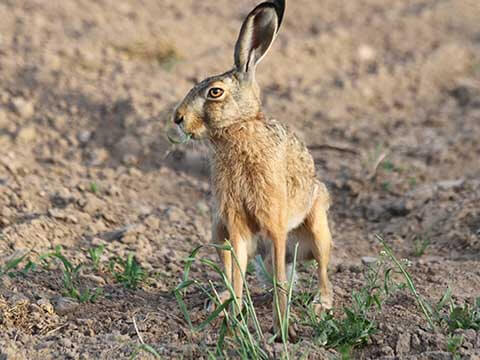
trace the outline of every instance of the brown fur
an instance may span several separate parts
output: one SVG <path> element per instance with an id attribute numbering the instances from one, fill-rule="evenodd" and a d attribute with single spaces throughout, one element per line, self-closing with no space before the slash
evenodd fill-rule
<path id="1" fill-rule="evenodd" d="M 266 263 L 272 269 L 280 286 L 286 289 L 286 259 L 291 259 L 295 244 L 299 243 L 298 260 L 316 259 L 318 263 L 319 293 L 322 301 L 316 305 L 318 310 L 332 307 L 332 291 L 327 275 L 327 268 L 330 256 L 331 240 L 327 218 L 329 199 L 326 187 L 315 178 L 314 162 L 305 145 L 278 121 L 266 118 L 261 109 L 260 92 L 254 77 L 255 63 L 250 63 L 254 56 L 246 54 L 243 59 L 239 50 L 236 68 L 224 74 L 206 79 L 192 89 L 175 111 L 175 121 L 185 133 L 194 138 L 207 138 L 211 146 L 211 178 L 213 194 L 213 214 L 212 241 L 220 245 L 229 239 L 239 261 L 239 266 L 234 265 L 230 251 L 218 251 L 228 279 L 232 281 L 236 296 L 241 302 L 243 286 L 242 275 L 246 270 L 248 260 L 256 253 L 258 235 L 270 241 L 271 246 Z M 242 38 L 249 35 L 249 30 L 253 33 L 275 29 L 275 14 L 268 4 L 265 8 L 253 10 L 245 22 L 238 43 L 242 42 L 242 52 L 246 52 L 248 42 Z M 249 28 L 248 20 L 263 11 L 262 16 L 271 20 L 268 30 Z M 281 290 L 278 298 L 280 314 L 275 313 L 277 320 L 274 324 L 278 330 L 278 316 L 284 316 L 286 309 L 286 292 Z M 222 88 L 224 94 L 216 100 L 209 97 L 209 89 L 214 87 Z M 265 36 L 266 41 L 273 41 L 272 37 Z M 271 43 L 265 43 L 267 51 Z"/>

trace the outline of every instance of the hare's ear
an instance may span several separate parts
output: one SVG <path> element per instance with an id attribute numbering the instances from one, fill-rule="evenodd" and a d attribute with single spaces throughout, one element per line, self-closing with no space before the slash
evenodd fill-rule
<path id="1" fill-rule="evenodd" d="M 247 73 L 254 73 L 255 68 L 265 55 L 271 46 L 275 38 L 281 23 L 283 17 L 285 6 L 285 0 L 277 0 L 274 2 L 266 2 L 259 5 L 248 15 L 243 24 L 236 44 L 234 58 L 237 71 Z"/>

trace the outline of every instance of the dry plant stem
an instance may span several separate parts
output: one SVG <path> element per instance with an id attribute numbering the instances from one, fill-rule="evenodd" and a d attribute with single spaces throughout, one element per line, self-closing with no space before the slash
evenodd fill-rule
<path id="1" fill-rule="evenodd" d="M 134 315 L 132 318 L 135 330 L 138 337 L 141 343 L 141 344 L 145 344 L 141 335 L 137 326 L 136 320 Z"/>
<path id="2" fill-rule="evenodd" d="M 382 152 L 374 164 L 370 174 L 368 175 L 367 180 L 369 180 L 369 181 L 375 178 L 378 167 L 386 157 L 389 154 L 386 152 Z"/>
<path id="3" fill-rule="evenodd" d="M 329 150 L 336 151 L 344 153 L 349 153 L 353 155 L 359 155 L 358 151 L 347 147 L 339 146 L 327 144 L 312 144 L 314 145 L 309 145 L 308 148 L 310 150 Z"/>
<path id="4" fill-rule="evenodd" d="M 65 324 L 64 324 L 56 328 L 49 331 L 45 334 L 45 336 L 49 336 L 56 332 L 57 331 L 67 326 L 69 324 L 67 323 Z"/>

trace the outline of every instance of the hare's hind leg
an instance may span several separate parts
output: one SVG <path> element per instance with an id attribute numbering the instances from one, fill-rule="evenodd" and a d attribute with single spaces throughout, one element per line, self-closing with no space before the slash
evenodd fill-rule
<path id="1" fill-rule="evenodd" d="M 317 197 L 310 212 L 305 220 L 303 231 L 304 236 L 302 240 L 307 241 L 307 245 L 310 249 L 314 258 L 318 264 L 318 270 L 319 291 L 316 298 L 318 302 L 315 306 L 316 313 L 319 314 L 324 310 L 332 308 L 333 302 L 333 294 L 331 285 L 328 276 L 328 267 L 332 243 L 331 235 L 328 224 L 327 212 L 328 208 L 328 198 L 321 192 Z"/>

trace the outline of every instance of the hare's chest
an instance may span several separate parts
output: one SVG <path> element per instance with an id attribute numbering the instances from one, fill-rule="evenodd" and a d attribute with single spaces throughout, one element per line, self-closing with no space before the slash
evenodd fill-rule
<path id="1" fill-rule="evenodd" d="M 260 158 L 251 154 L 247 155 L 241 153 L 231 157 L 218 159 L 212 164 L 212 185 L 213 195 L 220 211 L 224 212 L 228 209 L 251 213 L 253 213 L 259 202 L 265 201 L 269 196 L 275 187 L 275 178 L 280 174 L 275 174 L 274 170 L 266 157 Z"/>

